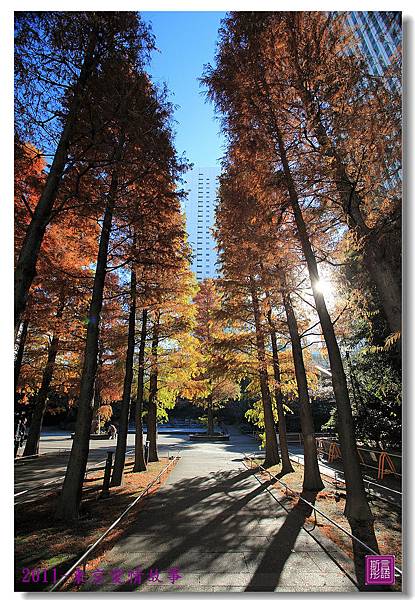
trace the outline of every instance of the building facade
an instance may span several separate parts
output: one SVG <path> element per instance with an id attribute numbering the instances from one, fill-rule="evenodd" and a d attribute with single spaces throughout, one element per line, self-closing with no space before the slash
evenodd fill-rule
<path id="1" fill-rule="evenodd" d="M 390 63 L 393 55 L 400 52 L 402 47 L 402 13 L 391 11 L 351 11 L 347 13 L 347 21 L 355 33 L 362 53 L 365 57 L 370 67 L 372 74 L 381 76 Z"/>
<path id="2" fill-rule="evenodd" d="M 214 225 L 217 197 L 219 169 L 215 167 L 195 167 L 187 176 L 188 187 L 190 191 L 184 203 L 184 210 L 186 217 L 187 232 L 192 250 L 192 269 L 198 281 L 208 278 L 213 278 L 217 276 L 217 254 L 215 248 L 215 241 L 212 235 L 212 229 Z"/>

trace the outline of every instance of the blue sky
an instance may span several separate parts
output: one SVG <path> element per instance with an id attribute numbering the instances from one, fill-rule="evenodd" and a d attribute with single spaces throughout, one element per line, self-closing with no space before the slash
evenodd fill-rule
<path id="1" fill-rule="evenodd" d="M 166 82 L 172 103 L 177 106 L 175 113 L 176 146 L 179 154 L 184 152 L 189 160 L 196 166 L 219 166 L 218 161 L 222 155 L 223 140 L 219 132 L 219 122 L 215 120 L 213 106 L 205 100 L 198 79 L 202 74 L 204 64 L 213 62 L 220 21 L 224 16 L 224 12 L 152 12 L 145 11 L 141 12 L 144 21 L 151 22 L 153 32 L 156 38 L 156 45 L 159 51 L 153 53 L 150 70 L 155 82 Z"/>

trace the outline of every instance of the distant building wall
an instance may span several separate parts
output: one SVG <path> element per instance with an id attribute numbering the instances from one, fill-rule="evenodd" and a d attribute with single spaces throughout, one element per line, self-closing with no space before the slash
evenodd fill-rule
<path id="1" fill-rule="evenodd" d="M 215 215 L 215 208 L 217 203 L 218 177 L 221 171 L 215 167 L 195 167 L 187 176 L 188 187 L 190 191 L 184 203 L 184 209 L 186 216 L 186 223 L 189 240 L 193 252 L 192 265 L 192 270 L 196 275 L 197 280 L 217 277 L 215 241 L 212 235 L 211 230 L 214 225 Z"/>
<path id="2" fill-rule="evenodd" d="M 347 20 L 349 24 L 353 29 L 358 40 L 360 48 L 368 63 L 373 74 L 376 75 L 382 75 L 386 67 L 390 64 L 392 56 L 398 52 L 401 52 L 402 44 L 402 16 L 401 12 L 388 11 L 349 11 L 347 15 Z"/>

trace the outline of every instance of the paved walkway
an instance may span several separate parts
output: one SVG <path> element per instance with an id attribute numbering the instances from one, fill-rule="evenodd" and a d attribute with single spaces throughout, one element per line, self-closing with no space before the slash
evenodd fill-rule
<path id="1" fill-rule="evenodd" d="M 177 440 L 181 448 L 181 459 L 160 491 L 148 500 L 144 509 L 138 512 L 136 523 L 105 557 L 99 568 L 104 570 L 104 583 L 92 583 L 91 571 L 87 571 L 88 580 L 79 590 L 165 592 L 194 592 L 289 591 L 336 592 L 357 591 L 354 585 L 314 539 L 301 528 L 306 516 L 301 508 L 288 513 L 266 492 L 270 482 L 260 483 L 241 463 L 243 452 L 256 450 L 256 444 L 246 436 L 231 431 L 231 441 L 222 443 L 197 443 Z M 140 586 L 129 582 L 127 573 L 141 567 L 144 575 Z M 338 552 L 338 548 L 327 541 L 326 547 L 331 550 L 340 564 L 348 559 Z M 111 571 L 122 568 L 123 576 L 119 582 L 111 583 Z M 169 579 L 169 569 L 177 568 L 182 578 L 173 583 Z M 158 569 L 160 581 L 148 581 L 149 569 Z"/>
<path id="2" fill-rule="evenodd" d="M 73 442 L 68 432 L 42 433 L 40 444 L 40 456 L 35 458 L 20 458 L 14 461 L 14 485 L 15 501 L 31 500 L 46 491 L 57 488 L 47 484 L 58 479 L 58 486 L 62 484 L 70 454 L 70 450 Z M 95 439 L 90 441 L 90 447 L 88 461 L 88 469 L 103 468 L 107 455 L 108 450 L 115 452 L 117 441 L 108 439 Z M 159 435 L 159 456 L 168 456 L 174 452 L 181 440 L 167 435 Z M 127 441 L 127 452 L 133 455 L 134 449 L 135 435 L 129 434 Z"/>

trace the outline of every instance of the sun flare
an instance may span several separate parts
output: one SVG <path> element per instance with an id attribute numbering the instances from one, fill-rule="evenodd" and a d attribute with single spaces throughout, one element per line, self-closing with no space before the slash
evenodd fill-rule
<path id="1" fill-rule="evenodd" d="M 334 283 L 329 279 L 324 277 L 320 277 L 315 286 L 316 291 L 323 296 L 327 304 L 331 306 L 335 304 L 336 298 L 336 289 Z"/>

